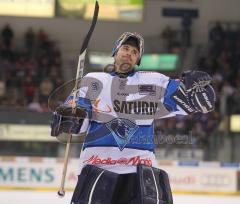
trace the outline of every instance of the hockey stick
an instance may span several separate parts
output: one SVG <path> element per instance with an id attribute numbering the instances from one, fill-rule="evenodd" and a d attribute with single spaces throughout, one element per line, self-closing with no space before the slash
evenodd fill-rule
<path id="1" fill-rule="evenodd" d="M 81 48 L 79 57 L 78 62 L 76 77 L 75 85 L 72 92 L 73 92 L 73 102 L 72 106 L 73 114 L 76 110 L 76 107 L 77 91 L 80 87 L 81 77 L 82 79 L 85 61 L 86 49 L 87 51 L 88 44 L 94 29 L 97 22 L 98 15 L 99 9 L 99 5 L 97 0 L 96 0 L 94 12 L 94 15 L 92 21 L 91 26 L 85 38 Z M 72 137 L 72 136 L 73 135 L 69 134 L 67 141 L 64 158 L 63 170 L 62 172 L 61 185 L 59 191 L 58 190 L 58 195 L 62 197 L 65 195 L 64 184 L 65 186 L 65 181 L 67 170 L 68 162 L 69 158 L 70 148 Z"/>

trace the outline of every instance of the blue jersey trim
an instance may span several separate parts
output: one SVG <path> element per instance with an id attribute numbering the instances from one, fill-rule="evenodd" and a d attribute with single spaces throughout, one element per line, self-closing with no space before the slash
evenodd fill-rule
<path id="1" fill-rule="evenodd" d="M 92 147 L 99 147 L 106 146 L 119 147 L 121 151 L 122 150 L 119 146 L 116 140 L 116 139 L 113 134 L 106 126 L 106 124 L 93 121 L 91 121 L 87 136 L 85 140 L 83 148 Z M 123 149 L 125 148 L 138 149 L 145 150 L 154 151 L 155 146 L 154 141 L 154 128 L 153 124 L 151 125 L 146 125 L 140 126 L 132 136 Z"/>
<path id="2" fill-rule="evenodd" d="M 92 114 L 92 105 L 90 100 L 82 97 L 79 97 L 77 100 L 77 106 L 79 106 L 85 109 L 87 112 L 89 116 L 90 119 L 92 117 L 90 117 Z M 65 101 L 64 104 L 68 104 L 69 105 L 73 103 L 73 95 L 69 95 Z"/>
<path id="3" fill-rule="evenodd" d="M 92 117 L 92 105 L 90 100 L 82 97 L 79 97 L 77 102 L 77 106 L 79 106 L 83 108 L 87 111 L 89 119 L 90 118 Z"/>
<path id="4" fill-rule="evenodd" d="M 168 87 L 167 85 L 166 92 L 164 98 L 164 99 L 163 103 L 166 108 L 171 112 L 173 112 L 178 111 L 177 106 L 177 104 L 173 101 L 172 97 L 173 93 L 177 90 L 180 84 L 180 83 L 175 80 L 169 80 Z"/>
<path id="5" fill-rule="evenodd" d="M 118 147 L 118 145 L 100 145 L 102 146 L 96 145 L 88 145 L 84 146 L 83 150 L 87 148 L 96 147 Z M 136 148 L 128 147 L 124 147 L 129 149 L 144 150 L 149 151 L 154 153 L 154 150 L 152 149 L 138 148 L 134 147 Z"/>
<path id="6" fill-rule="evenodd" d="M 135 73 L 135 70 L 131 71 L 128 73 L 127 74 L 128 77 L 132 77 Z M 110 72 L 110 75 L 114 76 L 118 76 L 120 74 L 115 71 L 111 71 L 113 72 Z"/>

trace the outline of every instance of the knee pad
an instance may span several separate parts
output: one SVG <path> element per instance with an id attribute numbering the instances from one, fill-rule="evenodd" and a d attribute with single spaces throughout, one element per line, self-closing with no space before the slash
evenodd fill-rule
<path id="1" fill-rule="evenodd" d="M 155 203 L 164 204 L 173 204 L 173 201 L 172 194 L 169 182 L 168 174 L 164 171 L 160 169 L 155 168 L 143 165 L 138 165 L 137 168 L 138 186 L 139 188 L 138 195 L 140 202 L 140 204 L 157 204 Z"/>
<path id="2" fill-rule="evenodd" d="M 115 187 L 117 182 L 118 174 L 102 169 L 92 165 L 88 165 L 83 168 L 81 173 L 78 177 L 78 181 L 72 198 L 71 204 L 87 204 L 91 203 L 92 204 L 111 204 L 111 202 Z"/>

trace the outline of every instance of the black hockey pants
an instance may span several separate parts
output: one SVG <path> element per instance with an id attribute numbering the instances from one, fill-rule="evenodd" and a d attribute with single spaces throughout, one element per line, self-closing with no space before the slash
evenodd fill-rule
<path id="1" fill-rule="evenodd" d="M 97 167 L 90 165 L 86 165 L 83 169 L 81 173 L 78 178 L 78 182 L 73 195 L 72 199 L 71 204 L 173 204 L 172 196 L 167 173 L 162 170 L 142 165 L 137 166 L 137 173 L 123 174 L 117 174 Z"/>

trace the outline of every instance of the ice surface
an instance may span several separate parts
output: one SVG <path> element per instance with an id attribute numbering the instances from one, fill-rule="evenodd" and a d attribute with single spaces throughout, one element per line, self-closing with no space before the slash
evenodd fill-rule
<path id="1" fill-rule="evenodd" d="M 66 194 L 64 198 L 59 198 L 56 192 L 50 191 L 52 192 L 38 191 L 0 191 L 0 204 L 70 204 L 71 196 L 72 196 L 72 192 L 66 192 Z M 174 204 L 240 204 L 240 196 L 223 196 L 201 195 L 174 195 Z"/>

